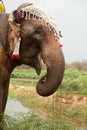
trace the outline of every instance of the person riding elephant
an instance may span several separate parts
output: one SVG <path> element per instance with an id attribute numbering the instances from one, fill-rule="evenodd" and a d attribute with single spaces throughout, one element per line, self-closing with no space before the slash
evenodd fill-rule
<path id="1" fill-rule="evenodd" d="M 0 0 L 0 12 L 5 12 L 5 7 L 2 0 Z"/>
<path id="2" fill-rule="evenodd" d="M 55 92 L 57 90 L 61 83 L 63 79 L 65 66 L 65 62 L 59 38 L 60 38 L 60 33 L 53 19 L 51 18 L 39 7 L 29 3 L 25 3 L 21 5 L 17 8 L 18 9 L 12 11 L 10 14 L 4 13 L 0 13 L 0 112 L 2 115 L 2 117 L 0 113 L 0 120 L 1 122 L 5 110 L 8 94 L 10 76 L 15 67 L 20 65 L 25 64 L 32 67 L 36 70 L 37 74 L 40 74 L 42 67 L 42 60 L 47 67 L 47 74 L 39 80 L 39 81 L 36 86 L 36 90 L 39 95 L 44 96 L 44 97 L 49 96 Z"/>

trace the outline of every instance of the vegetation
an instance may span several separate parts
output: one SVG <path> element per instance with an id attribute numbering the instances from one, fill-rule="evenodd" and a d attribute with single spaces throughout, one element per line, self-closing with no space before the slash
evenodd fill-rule
<path id="1" fill-rule="evenodd" d="M 64 126 L 65 128 L 64 130 L 73 130 L 71 129 L 70 129 L 70 125 L 73 129 L 76 124 L 80 124 L 82 123 L 87 124 L 87 105 L 82 105 L 78 106 L 78 105 L 72 108 L 72 104 L 67 104 L 69 103 L 62 104 L 61 102 L 61 98 L 59 102 L 58 103 L 60 93 L 59 96 L 56 92 L 56 94 L 49 97 L 44 98 L 37 95 L 39 94 L 36 94 L 35 89 L 34 87 L 25 87 L 20 90 L 20 89 L 19 90 L 14 88 L 10 89 L 10 91 L 9 95 L 13 97 L 15 97 L 20 101 L 21 101 L 23 105 L 24 105 L 30 109 L 32 109 L 32 110 L 40 115 L 46 119 L 47 123 L 52 122 L 51 124 L 52 126 L 49 126 L 49 128 L 53 126 L 56 127 L 56 128 L 52 130 L 55 130 L 59 127 L 60 128 L 62 128 L 58 130 L 63 130 L 63 128 Z M 13 93 L 11 92 L 15 92 L 15 94 L 11 95 Z M 73 122 L 74 124 L 70 123 Z M 49 130 L 51 130 L 50 128 Z"/>
<path id="2" fill-rule="evenodd" d="M 39 78 L 47 72 L 43 70 L 40 76 L 39 76 L 36 74 L 34 69 L 15 69 L 12 74 L 11 77 L 12 78 L 17 78 L 30 79 L 38 79 Z"/>
<path id="3" fill-rule="evenodd" d="M 72 93 L 86 95 L 87 93 L 87 72 L 83 71 L 79 71 L 76 69 L 69 68 L 65 70 L 65 73 L 63 81 L 60 87 L 61 88 L 57 90 L 60 91 L 61 91 L 65 93 Z M 32 86 L 34 87 L 40 78 L 44 75 L 45 75 L 46 71 L 43 70 L 40 76 L 37 75 L 33 69 L 25 69 L 19 70 L 21 69 L 15 69 L 13 72 L 11 77 L 14 78 L 20 78 L 22 79 L 21 82 L 17 82 L 17 80 L 11 80 L 11 84 L 16 85 Z M 22 80 L 24 79 L 29 79 L 27 80 Z"/>
<path id="4" fill-rule="evenodd" d="M 16 116 L 14 117 L 5 116 L 4 123 L 2 125 L 4 126 L 4 130 L 74 130 L 74 126 L 72 126 L 72 125 L 68 120 L 64 119 L 62 119 L 62 121 L 59 119 L 55 119 L 55 121 L 51 120 L 52 121 L 48 122 L 44 119 L 40 117 L 36 114 L 32 113 L 30 113 L 25 116 L 21 115 L 23 116 L 14 115 Z"/>
<path id="5" fill-rule="evenodd" d="M 66 69 L 64 78 L 62 84 L 60 88 L 63 92 L 64 90 L 64 94 L 65 92 L 69 93 L 73 93 L 78 94 L 87 95 L 87 72 L 81 71 L 76 70 L 78 69 L 74 69 L 68 68 L 70 69 Z"/>
<path id="6" fill-rule="evenodd" d="M 25 69 L 19 70 L 21 69 L 15 69 L 13 73 L 12 72 L 11 84 L 16 87 L 12 88 L 10 88 L 9 94 L 11 97 L 15 97 L 22 102 L 25 106 L 30 108 L 35 111 L 40 115 L 43 115 L 44 118 L 41 117 L 36 114 L 27 115 L 27 118 L 23 117 L 21 121 L 17 121 L 17 118 L 14 119 L 10 117 L 5 117 L 5 130 L 26 130 L 24 129 L 31 130 L 71 130 L 75 130 L 75 123 L 77 122 L 78 124 L 82 122 L 83 122 L 87 123 L 87 114 L 86 109 L 87 111 L 87 105 L 83 106 L 77 106 L 71 109 L 69 104 L 63 105 L 60 100 L 60 103 L 58 102 L 60 94 L 61 95 L 77 95 L 86 96 L 87 92 L 87 72 L 83 71 L 79 71 L 78 69 L 74 69 L 70 67 L 65 70 L 64 78 L 62 83 L 56 94 L 49 97 L 44 98 L 39 96 L 38 95 L 35 90 L 36 83 L 46 72 L 43 70 L 40 76 L 38 76 L 36 75 L 34 70 L 30 69 Z M 26 87 L 20 88 L 22 87 L 20 86 L 28 86 Z M 74 124 L 70 123 L 73 122 L 74 122 Z M 10 125 L 11 123 L 12 125 L 12 126 Z M 20 78 L 22 79 L 17 79 Z"/>

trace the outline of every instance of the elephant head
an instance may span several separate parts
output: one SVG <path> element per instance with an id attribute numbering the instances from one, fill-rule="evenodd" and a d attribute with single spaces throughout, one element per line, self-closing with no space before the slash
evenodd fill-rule
<path id="1" fill-rule="evenodd" d="M 65 65 L 64 58 L 60 45 L 59 38 L 59 31 L 57 31 L 56 26 L 54 22 L 47 14 L 37 7 L 32 4 L 30 4 L 26 3 L 18 7 L 18 9 L 12 12 L 9 16 L 9 23 L 14 26 L 13 28 L 18 27 L 19 28 L 18 31 L 18 38 L 20 37 L 21 39 L 19 47 L 19 52 L 20 58 L 18 59 L 21 65 L 22 64 L 26 64 L 34 68 L 39 75 L 41 71 L 41 65 L 42 61 L 46 64 L 47 68 L 47 74 L 43 77 L 40 80 L 37 84 L 36 89 L 39 95 L 44 96 L 48 96 L 54 93 L 57 89 L 61 83 L 63 78 L 64 73 L 64 69 Z M 14 29 L 12 30 L 14 31 L 10 33 L 12 36 L 12 33 L 15 34 Z M 14 41 L 17 38 L 14 37 Z"/>

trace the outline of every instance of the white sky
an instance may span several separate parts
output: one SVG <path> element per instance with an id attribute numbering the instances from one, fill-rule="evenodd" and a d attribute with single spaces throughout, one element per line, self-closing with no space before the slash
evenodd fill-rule
<path id="1" fill-rule="evenodd" d="M 9 12 L 10 12 L 15 9 L 21 4 L 27 2 L 28 2 L 41 6 L 50 16 L 54 18 L 57 24 L 57 25 L 62 32 L 63 36 L 63 39 L 62 37 L 61 41 L 63 44 L 63 51 L 65 58 L 66 62 L 70 62 L 77 61 L 87 60 L 87 0 L 30 0 L 3 0 L 3 1 L 5 5 L 7 14 Z"/>

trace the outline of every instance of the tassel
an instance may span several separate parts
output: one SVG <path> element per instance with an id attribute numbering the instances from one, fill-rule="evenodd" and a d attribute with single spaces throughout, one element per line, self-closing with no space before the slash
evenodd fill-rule
<path id="1" fill-rule="evenodd" d="M 19 38 L 15 46 L 15 48 L 11 56 L 12 59 L 19 59 L 20 57 L 19 53 L 20 45 L 21 38 Z"/>
<path id="2" fill-rule="evenodd" d="M 62 43 L 61 45 L 60 43 L 60 47 L 63 47 Z"/>
<path id="3" fill-rule="evenodd" d="M 63 47 L 63 43 L 62 45 L 60 42 L 58 42 L 60 47 Z"/>

